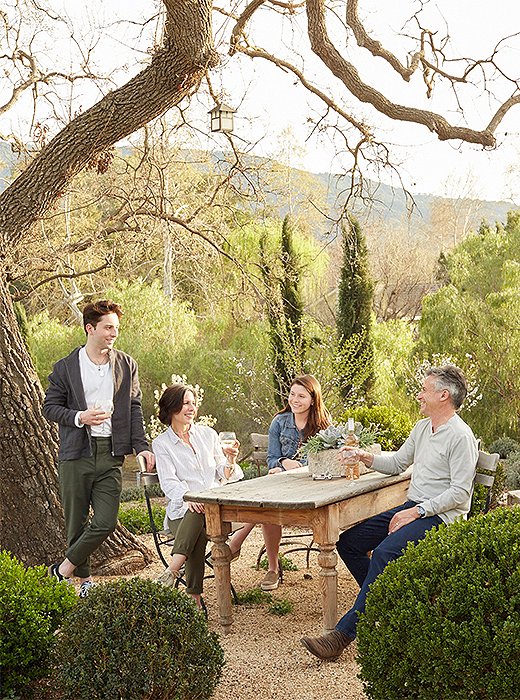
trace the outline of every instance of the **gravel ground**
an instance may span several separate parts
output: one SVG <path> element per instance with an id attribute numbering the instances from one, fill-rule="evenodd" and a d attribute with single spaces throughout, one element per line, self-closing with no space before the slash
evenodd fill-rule
<path id="1" fill-rule="evenodd" d="M 320 662 L 303 649 L 299 641 L 301 636 L 321 634 L 321 595 L 316 552 L 311 553 L 310 568 L 306 569 L 305 555 L 299 552 L 290 554 L 289 558 L 297 565 L 298 571 L 284 571 L 284 581 L 272 594 L 273 600 L 289 600 L 293 605 L 293 611 L 283 616 L 278 616 L 268 612 L 268 604 L 249 606 L 233 606 L 233 623 L 230 635 L 222 636 L 218 623 L 214 582 L 211 578 L 205 581 L 204 599 L 208 608 L 209 627 L 219 633 L 226 660 L 221 680 L 214 696 L 215 700 L 345 700 L 366 700 L 361 682 L 357 677 L 358 669 L 355 659 L 355 644 L 346 650 L 337 662 Z M 243 545 L 240 558 L 232 563 L 232 581 L 237 591 L 243 592 L 256 586 L 264 573 L 255 569 L 258 552 L 263 542 L 260 527 L 256 527 Z M 357 593 L 357 585 L 340 560 L 338 567 L 338 606 L 340 612 L 349 608 Z M 163 569 L 158 561 L 142 572 L 142 576 L 153 577 Z"/>

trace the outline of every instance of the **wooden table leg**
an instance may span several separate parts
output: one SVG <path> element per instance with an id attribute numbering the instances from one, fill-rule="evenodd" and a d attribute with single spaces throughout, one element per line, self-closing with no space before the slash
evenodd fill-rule
<path id="1" fill-rule="evenodd" d="M 232 619 L 231 580 L 230 571 L 231 551 L 226 541 L 231 529 L 231 523 L 220 521 L 220 509 L 218 505 L 206 504 L 205 509 L 207 535 L 214 544 L 212 551 L 219 621 L 224 635 L 229 633 L 231 629 Z"/>
<path id="2" fill-rule="evenodd" d="M 335 550 L 335 543 L 319 543 L 320 552 L 318 556 L 318 563 L 320 566 L 320 582 L 322 593 L 323 619 L 323 628 L 325 633 L 332 631 L 335 627 L 337 620 L 337 573 L 336 569 L 337 557 Z"/>
<path id="3" fill-rule="evenodd" d="M 323 629 L 325 633 L 334 630 L 337 620 L 337 573 L 336 569 L 337 559 L 335 547 L 339 532 L 337 512 L 332 505 L 329 509 L 323 509 L 318 520 L 313 525 L 314 538 L 319 547 L 318 562 L 320 569 L 320 582 L 322 594 L 323 620 Z"/>

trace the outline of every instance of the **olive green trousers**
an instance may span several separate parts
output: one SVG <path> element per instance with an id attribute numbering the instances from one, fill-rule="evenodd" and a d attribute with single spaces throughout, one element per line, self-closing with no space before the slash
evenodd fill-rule
<path id="1" fill-rule="evenodd" d="M 182 518 L 174 520 L 168 519 L 168 526 L 175 539 L 172 549 L 172 554 L 178 553 L 187 557 L 185 567 L 186 593 L 201 594 L 203 590 L 206 545 L 208 540 L 205 527 L 205 518 L 203 514 L 193 512 L 188 510 Z"/>
<path id="2" fill-rule="evenodd" d="M 65 518 L 66 534 L 68 547 L 65 555 L 76 567 L 75 576 L 87 579 L 90 575 L 90 556 L 116 528 L 122 485 L 122 465 L 124 457 L 119 456 L 115 457 L 111 454 L 111 438 L 92 438 L 93 456 L 72 460 L 60 461 L 58 465 L 60 492 Z"/>

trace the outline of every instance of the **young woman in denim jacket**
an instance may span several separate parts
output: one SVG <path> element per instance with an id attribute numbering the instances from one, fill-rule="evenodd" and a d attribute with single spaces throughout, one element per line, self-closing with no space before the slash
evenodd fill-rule
<path id="1" fill-rule="evenodd" d="M 330 425 L 331 421 L 323 402 L 321 386 L 313 375 L 304 375 L 295 378 L 291 384 L 287 404 L 283 410 L 275 415 L 270 426 L 268 436 L 268 455 L 267 459 L 270 475 L 300 467 L 306 463 L 305 458 L 298 457 L 297 452 L 302 443 L 314 434 Z M 259 586 L 264 590 L 274 590 L 279 586 L 278 565 L 278 557 L 282 531 L 281 526 L 272 524 L 262 526 L 268 564 L 268 571 Z"/>

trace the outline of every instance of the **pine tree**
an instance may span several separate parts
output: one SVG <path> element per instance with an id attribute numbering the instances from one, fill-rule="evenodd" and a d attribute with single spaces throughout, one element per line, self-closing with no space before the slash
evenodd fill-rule
<path id="1" fill-rule="evenodd" d="M 339 351 L 337 361 L 337 368 L 341 394 L 348 402 L 370 401 L 374 380 L 374 363 L 373 344 L 371 334 L 373 295 L 373 286 L 368 267 L 368 256 L 365 238 L 358 221 L 351 216 L 342 225 L 343 249 L 343 258 L 338 295 L 337 334 Z"/>

